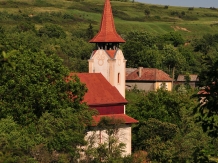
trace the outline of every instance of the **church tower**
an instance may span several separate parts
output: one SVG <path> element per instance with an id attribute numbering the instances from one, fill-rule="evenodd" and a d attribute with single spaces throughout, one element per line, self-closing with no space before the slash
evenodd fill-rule
<path id="1" fill-rule="evenodd" d="M 89 73 L 102 73 L 103 76 L 109 81 L 112 86 L 115 86 L 122 96 L 125 98 L 125 75 L 126 61 L 122 52 L 119 48 L 119 43 L 124 43 L 125 41 L 120 37 L 116 31 L 111 7 L 110 0 L 105 0 L 104 8 L 102 16 L 101 24 L 99 32 L 88 42 L 97 44 L 96 45 L 96 49 L 93 51 L 91 56 L 88 62 L 89 62 Z"/>

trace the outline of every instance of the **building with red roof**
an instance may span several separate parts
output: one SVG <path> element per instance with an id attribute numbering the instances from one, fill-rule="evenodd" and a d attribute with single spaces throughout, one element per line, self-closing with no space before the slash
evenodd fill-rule
<path id="1" fill-rule="evenodd" d="M 110 0 L 105 0 L 104 8 L 102 16 L 100 29 L 98 33 L 88 42 L 97 44 L 96 45 L 96 49 L 93 51 L 91 56 L 88 62 L 89 62 L 89 73 L 102 73 L 103 76 L 108 80 L 111 85 L 116 87 L 123 97 L 125 97 L 125 75 L 126 61 L 122 52 L 119 48 L 119 44 L 126 42 L 121 37 L 116 31 L 111 7 Z"/>
<path id="2" fill-rule="evenodd" d="M 197 74 L 193 74 L 187 75 L 179 74 L 175 83 L 174 81 L 174 84 L 180 84 L 178 85 L 185 84 L 186 80 L 186 76 L 189 76 L 190 81 L 189 79 L 189 85 L 193 88 L 197 87 L 199 84 L 199 79 Z"/>
<path id="3" fill-rule="evenodd" d="M 131 154 L 131 124 L 136 123 L 138 123 L 138 121 L 131 117 L 125 114 L 125 106 L 127 103 L 127 101 L 120 93 L 116 88 L 116 87 L 111 85 L 101 73 L 71 73 L 68 78 L 69 81 L 73 75 L 77 75 L 79 78 L 81 82 L 85 84 L 88 90 L 84 97 L 84 100 L 90 108 L 96 110 L 98 114 L 94 116 L 93 117 L 93 121 L 92 126 L 97 126 L 101 119 L 104 118 L 109 118 L 118 121 L 120 121 L 122 124 L 119 129 L 120 130 L 118 134 L 123 136 L 120 136 L 120 141 L 123 141 L 126 145 L 126 151 L 124 154 L 129 155 L 127 154 Z M 96 141 L 97 143 L 101 143 L 107 140 L 107 135 L 106 133 L 99 130 L 94 129 L 95 132 L 97 136 L 96 137 Z M 88 131 L 88 136 L 93 136 L 93 132 L 91 130 L 89 133 Z"/>
<path id="4" fill-rule="evenodd" d="M 91 109 L 95 109 L 98 113 L 97 115 L 93 116 L 93 126 L 97 126 L 87 133 L 87 140 L 94 135 L 96 136 L 95 138 L 96 146 L 100 143 L 106 142 L 108 138 L 107 132 L 98 129 L 97 125 L 102 118 L 109 118 L 115 120 L 119 120 L 123 123 L 119 128 L 118 137 L 120 142 L 126 144 L 125 153 L 124 151 L 123 155 L 127 155 L 131 154 L 131 124 L 139 122 L 131 117 L 125 114 L 125 106 L 127 102 L 125 98 L 125 77 L 126 61 L 122 52 L 119 48 L 119 43 L 123 43 L 125 42 L 116 31 L 111 7 L 110 0 L 105 0 L 104 8 L 102 16 L 100 29 L 98 33 L 88 42 L 96 44 L 96 49 L 92 53 L 90 59 L 88 60 L 89 64 L 89 73 L 73 73 L 69 75 L 77 75 L 82 83 L 85 83 L 88 90 L 84 97 L 84 102 L 86 102 Z"/>
<path id="5" fill-rule="evenodd" d="M 151 91 L 158 90 L 156 89 L 163 88 L 170 91 L 172 90 L 172 82 L 173 80 L 168 74 L 161 70 L 154 68 L 146 68 L 140 67 L 137 69 L 131 69 L 127 71 L 129 73 L 127 74 L 126 75 L 126 87 L 127 89 L 131 89 L 136 88 L 140 90 Z"/>

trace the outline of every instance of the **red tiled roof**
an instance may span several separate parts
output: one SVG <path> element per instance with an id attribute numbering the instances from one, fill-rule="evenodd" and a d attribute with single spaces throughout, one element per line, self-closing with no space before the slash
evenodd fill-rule
<path id="1" fill-rule="evenodd" d="M 85 95 L 84 97 L 84 101 L 90 106 L 91 105 L 99 105 L 118 104 L 126 104 L 127 102 L 125 98 L 123 98 L 123 97 L 116 88 L 109 83 L 101 73 L 71 73 L 70 76 L 75 75 L 77 75 L 80 79 L 81 82 L 86 84 L 88 91 Z"/>
<path id="2" fill-rule="evenodd" d="M 199 81 L 198 75 L 194 74 L 190 74 L 189 77 L 190 77 L 190 81 Z M 184 75 L 180 74 L 177 79 L 177 81 L 185 81 L 185 76 L 187 75 Z"/>
<path id="3" fill-rule="evenodd" d="M 139 69 L 138 69 L 134 71 L 128 75 L 126 76 L 126 80 L 130 80 L 143 81 L 172 81 L 172 77 L 171 79 L 168 74 L 161 70 L 159 70 L 155 68 L 143 68 L 141 71 L 141 77 L 139 77 Z"/>
<path id="4" fill-rule="evenodd" d="M 102 119 L 100 118 L 106 117 L 117 120 L 119 120 L 123 123 L 127 124 L 138 123 L 138 121 L 133 118 L 128 116 L 129 115 L 123 114 L 110 114 L 108 115 L 99 115 L 93 116 L 93 120 L 94 120 L 93 126 L 97 125 L 100 121 Z"/>
<path id="5" fill-rule="evenodd" d="M 111 42 L 124 43 L 125 41 L 120 37 L 116 31 L 114 21 L 111 7 L 110 0 L 105 0 L 104 8 L 102 17 L 100 30 L 96 36 L 89 41 L 91 43 L 108 42 L 106 43 Z"/>

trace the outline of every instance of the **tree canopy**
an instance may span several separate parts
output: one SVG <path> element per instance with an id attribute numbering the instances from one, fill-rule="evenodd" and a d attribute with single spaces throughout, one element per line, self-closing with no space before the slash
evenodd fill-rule
<path id="1" fill-rule="evenodd" d="M 84 136 L 86 127 L 91 123 L 91 112 L 83 101 L 83 97 L 87 89 L 84 84 L 80 83 L 78 77 L 73 77 L 72 80 L 67 82 L 66 78 L 69 74 L 69 70 L 63 66 L 63 61 L 56 55 L 47 55 L 42 52 L 33 52 L 23 49 L 15 51 L 3 52 L 0 61 L 0 123 L 2 124 L 0 128 L 1 133 L 0 137 L 1 141 L 0 150 L 4 155 L 0 155 L 0 160 L 4 162 L 51 162 L 58 161 L 69 162 L 77 158 L 79 153 L 78 146 L 85 144 Z"/>

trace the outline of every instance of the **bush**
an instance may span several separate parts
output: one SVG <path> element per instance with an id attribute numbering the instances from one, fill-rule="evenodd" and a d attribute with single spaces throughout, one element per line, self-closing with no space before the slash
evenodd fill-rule
<path id="1" fill-rule="evenodd" d="M 214 7 L 210 7 L 211 10 L 216 10 L 218 9 Z"/>
<path id="2" fill-rule="evenodd" d="M 66 38 L 66 34 L 63 29 L 59 26 L 54 24 L 48 24 L 43 27 L 39 29 L 38 34 L 39 36 L 43 36 L 43 35 L 47 36 L 51 38 Z"/>
<path id="3" fill-rule="evenodd" d="M 194 7 L 189 7 L 188 10 L 194 10 Z"/>
<path id="4" fill-rule="evenodd" d="M 168 9 L 169 7 L 170 6 L 166 5 L 165 4 L 164 9 Z"/>

